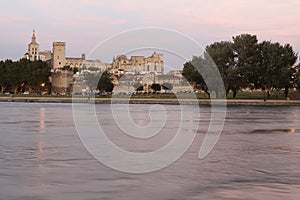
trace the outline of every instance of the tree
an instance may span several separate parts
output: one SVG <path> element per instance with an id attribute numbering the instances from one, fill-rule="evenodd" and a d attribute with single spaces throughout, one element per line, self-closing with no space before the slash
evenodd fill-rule
<path id="1" fill-rule="evenodd" d="M 266 89 L 268 94 L 276 88 L 284 88 L 286 96 L 290 87 L 295 87 L 297 81 L 298 81 L 296 74 L 298 67 L 295 67 L 295 63 L 297 59 L 297 55 L 289 44 L 283 45 L 266 41 L 259 43 L 256 35 L 243 34 L 233 37 L 233 42 L 221 41 L 223 42 L 216 42 L 206 47 L 206 51 L 203 56 L 195 57 L 191 61 L 184 64 L 183 74 L 188 81 L 193 84 L 195 88 L 201 89 L 208 93 L 211 91 L 222 91 L 218 89 L 217 76 L 213 75 L 217 73 L 214 69 L 214 63 L 215 63 L 222 77 L 227 95 L 232 89 L 234 98 L 238 91 L 245 88 L 256 89 Z"/>
<path id="2" fill-rule="evenodd" d="M 0 61 L 0 88 L 1 86 L 0 90 L 0 94 L 2 94 L 8 85 L 9 83 L 7 79 L 7 68 L 4 62 L 2 61 Z"/>
<path id="3" fill-rule="evenodd" d="M 0 77 L 1 93 L 3 93 L 4 89 L 9 87 L 14 93 L 18 93 L 20 89 L 24 89 L 27 87 L 30 92 L 34 90 L 36 91 L 39 90 L 42 83 L 46 85 L 49 81 L 50 69 L 47 63 L 42 61 L 30 61 L 25 59 L 21 59 L 21 60 L 14 62 L 10 60 L 6 60 L 5 62 L 1 61 L 0 64 Z"/>
<path id="4" fill-rule="evenodd" d="M 88 72 L 84 73 L 84 80 L 86 84 L 89 88 L 91 92 L 94 92 L 97 88 L 98 83 L 100 78 L 100 73 L 93 73 Z"/>
<path id="5" fill-rule="evenodd" d="M 297 59 L 297 56 L 290 45 L 281 45 L 278 43 L 272 43 L 268 41 L 263 41 L 260 45 L 261 65 L 257 75 L 257 86 L 260 88 L 266 88 L 268 95 L 272 91 L 277 88 L 284 88 L 286 96 L 287 98 L 289 88 L 295 87 L 296 67 L 294 65 Z"/>
<path id="6" fill-rule="evenodd" d="M 135 88 L 135 91 L 143 91 L 143 85 L 140 83 L 136 83 L 132 86 Z"/>
<path id="7" fill-rule="evenodd" d="M 47 63 L 42 61 L 31 61 L 33 62 L 23 59 L 19 61 L 19 64 L 22 72 L 21 81 L 28 89 L 30 93 L 34 90 L 39 93 L 41 89 L 41 85 L 46 85 L 49 81 L 49 77 L 51 74 L 51 70 Z"/>
<path id="8" fill-rule="evenodd" d="M 67 66 L 63 66 L 63 67 L 59 69 L 66 71 L 73 71 L 74 74 L 79 71 L 78 67 L 72 67 L 68 65 L 65 65 Z"/>
<path id="9" fill-rule="evenodd" d="M 164 90 L 172 90 L 173 89 L 173 85 L 170 83 L 166 82 L 161 85 Z"/>
<path id="10" fill-rule="evenodd" d="M 95 92 L 96 89 L 98 89 L 101 91 L 111 92 L 113 90 L 114 86 L 112 82 L 112 78 L 110 73 L 106 71 L 102 72 L 94 72 L 92 73 L 88 72 L 84 74 L 84 78 L 85 82 L 89 87 L 91 91 L 91 92 Z"/>
<path id="11" fill-rule="evenodd" d="M 104 71 L 101 75 L 100 79 L 98 83 L 97 88 L 98 89 L 101 91 L 112 92 L 114 87 L 114 84 L 112 83 L 113 79 L 111 74 L 107 71 Z"/>
<path id="12" fill-rule="evenodd" d="M 228 94 L 231 89 L 233 92 L 233 97 L 235 97 L 239 89 L 240 90 L 244 85 L 244 81 L 240 75 L 239 72 L 238 68 L 236 66 L 235 59 L 236 57 L 233 50 L 233 43 L 231 42 L 226 42 L 222 41 L 224 42 L 216 42 L 206 47 L 206 51 L 210 56 L 217 66 L 222 77 L 224 84 L 225 89 L 226 91 L 226 95 Z"/>
<path id="13" fill-rule="evenodd" d="M 194 56 L 192 60 L 193 61 L 186 62 L 184 65 L 183 71 L 182 74 L 188 82 L 192 84 L 194 88 L 198 89 L 202 89 L 203 90 L 207 93 L 208 93 L 208 90 L 206 85 L 203 79 L 203 78 L 197 69 L 197 68 L 192 64 L 196 62 L 196 60 L 199 60 L 200 63 L 203 62 L 203 58 L 202 57 L 198 57 Z"/>
<path id="14" fill-rule="evenodd" d="M 298 56 L 293 49 L 289 44 L 285 44 L 287 45 L 282 46 L 282 59 L 280 73 L 281 71 L 281 77 L 278 84 L 279 88 L 284 88 L 285 90 L 286 98 L 288 95 L 288 89 L 290 88 L 294 88 L 296 85 L 296 80 L 295 80 L 298 68 L 295 64 L 297 60 Z"/>
<path id="15" fill-rule="evenodd" d="M 151 89 L 155 91 L 156 92 L 161 90 L 161 85 L 156 83 L 154 83 L 151 85 Z"/>
<path id="16" fill-rule="evenodd" d="M 260 66 L 260 55 L 258 49 L 259 49 L 257 36 L 255 35 L 246 34 L 243 34 L 233 37 L 233 50 L 235 57 L 235 65 L 237 69 L 236 70 L 240 79 L 238 80 L 244 80 L 239 84 L 240 88 L 244 88 L 249 87 L 247 88 L 253 89 L 257 87 L 255 84 L 256 84 L 256 80 L 259 66 Z"/>
<path id="17" fill-rule="evenodd" d="M 24 70 L 20 64 L 20 62 L 14 62 L 10 60 L 6 60 L 5 62 L 6 68 L 7 69 L 6 72 L 7 80 L 9 84 L 10 89 L 16 94 L 18 91 L 18 90 L 24 82 L 23 82 L 25 74 L 23 72 Z"/>
<path id="18" fill-rule="evenodd" d="M 202 89 L 204 91 L 209 95 L 212 92 L 216 93 L 216 98 L 222 97 L 225 95 L 222 87 L 223 83 L 222 79 L 220 79 L 220 75 L 217 67 L 212 59 L 207 52 L 204 52 L 204 56 L 198 56 L 200 57 L 194 56 L 192 60 L 184 64 L 183 73 L 182 73 L 185 78 L 192 84 L 194 88 L 198 89 Z"/>
<path id="19" fill-rule="evenodd" d="M 298 64 L 297 67 L 297 71 L 295 75 L 295 86 L 297 87 L 299 92 L 300 92 L 300 69 L 299 71 L 300 67 L 300 64 Z"/>

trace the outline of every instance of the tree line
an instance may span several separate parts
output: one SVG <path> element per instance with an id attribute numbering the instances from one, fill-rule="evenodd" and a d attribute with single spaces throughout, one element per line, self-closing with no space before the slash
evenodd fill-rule
<path id="1" fill-rule="evenodd" d="M 171 83 L 165 82 L 162 84 L 155 83 L 151 84 L 150 88 L 155 92 L 161 91 L 161 89 L 166 90 L 164 91 L 169 91 L 173 89 L 173 85 Z M 144 90 L 144 86 L 140 83 L 136 83 L 132 86 L 135 88 L 135 91 L 142 91 Z"/>
<path id="2" fill-rule="evenodd" d="M 15 94 L 26 91 L 32 92 L 36 92 L 36 93 L 40 92 L 43 87 L 47 86 L 49 82 L 49 78 L 51 74 L 50 68 L 46 62 L 40 61 L 30 61 L 26 59 L 22 59 L 18 61 L 6 60 L 0 62 L 0 94 L 6 91 L 13 91 Z"/>
<path id="3" fill-rule="evenodd" d="M 234 98 L 240 90 L 248 88 L 249 89 L 260 89 L 269 92 L 276 90 L 284 89 L 286 97 L 290 88 L 298 87 L 300 86 L 299 75 L 299 64 L 297 67 L 295 64 L 298 58 L 297 54 L 293 49 L 291 45 L 287 44 L 283 45 L 277 42 L 265 41 L 259 42 L 256 35 L 242 34 L 232 38 L 232 41 L 226 41 L 216 42 L 207 46 L 203 55 L 199 56 L 194 56 L 192 60 L 184 64 L 183 73 L 184 77 L 197 88 L 203 90 L 208 93 L 210 93 L 207 82 L 214 81 L 214 73 L 211 69 L 211 66 L 216 66 L 220 73 L 224 84 L 226 95 L 232 90 L 233 93 Z"/>

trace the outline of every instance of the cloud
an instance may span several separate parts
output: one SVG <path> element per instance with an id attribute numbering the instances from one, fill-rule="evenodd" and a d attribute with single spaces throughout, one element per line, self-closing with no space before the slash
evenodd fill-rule
<path id="1" fill-rule="evenodd" d="M 88 16 L 83 18 L 79 16 L 76 16 L 69 20 L 53 21 L 52 24 L 56 26 L 64 26 L 81 28 L 90 27 L 91 29 L 94 27 L 99 27 L 109 25 L 121 25 L 128 24 L 128 20 L 124 19 L 113 19 L 101 17 L 92 17 Z"/>
<path id="2" fill-rule="evenodd" d="M 26 17 L 26 18 L 22 16 L 11 15 L 5 14 L 1 13 L 3 14 L 0 14 L 0 21 L 1 25 L 3 23 L 20 23 L 25 22 L 29 20 L 30 19 Z"/>
<path id="3" fill-rule="evenodd" d="M 230 40 L 233 35 L 248 32 L 252 34 L 256 34 L 260 38 L 271 40 L 278 40 L 296 45 L 300 42 L 300 26 L 298 20 L 300 16 L 299 12 L 300 0 L 254 0 L 250 1 L 234 0 L 176 0 L 146 0 L 142 1 L 138 0 L 113 0 L 109 1 L 99 0 L 20 0 L 17 7 L 16 3 L 8 1 L 2 5 L 0 17 L 0 25 L 6 28 L 7 33 L 1 34 L 7 38 L 11 35 L 22 34 L 21 38 L 17 38 L 19 43 L 24 38 L 23 45 L 28 43 L 27 37 L 33 28 L 37 29 L 40 39 L 41 44 L 51 43 L 54 40 L 67 40 L 74 45 L 72 51 L 82 53 L 82 48 L 86 49 L 96 43 L 122 31 L 140 27 L 147 27 L 151 26 L 160 27 L 165 27 L 177 30 L 193 37 L 202 44 L 205 45 L 217 40 Z M 90 44 L 86 46 L 81 46 L 86 43 Z M 83 38 L 88 42 L 82 42 Z"/>

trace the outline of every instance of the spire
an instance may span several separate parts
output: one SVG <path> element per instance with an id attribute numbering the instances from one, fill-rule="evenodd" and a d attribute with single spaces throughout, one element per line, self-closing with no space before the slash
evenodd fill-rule
<path id="1" fill-rule="evenodd" d="M 32 36 L 31 43 L 35 44 L 33 43 L 37 43 L 36 40 L 35 30 L 33 29 L 32 34 Z"/>

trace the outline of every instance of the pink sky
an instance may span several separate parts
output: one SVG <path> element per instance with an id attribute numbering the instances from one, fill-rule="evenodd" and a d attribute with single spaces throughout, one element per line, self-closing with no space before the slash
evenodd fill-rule
<path id="1" fill-rule="evenodd" d="M 26 51 L 32 29 L 36 30 L 41 50 L 51 49 L 52 41 L 67 41 L 67 56 L 79 56 L 83 52 L 88 52 L 98 44 L 112 35 L 135 28 L 148 27 L 160 27 L 174 29 L 190 36 L 204 46 L 216 41 L 225 40 L 230 40 L 232 36 L 243 33 L 249 33 L 257 35 L 260 40 L 270 40 L 282 43 L 289 43 L 294 47 L 295 51 L 300 52 L 300 11 L 300 0 L 254 0 L 250 1 L 236 0 L 197 0 L 189 1 L 153 0 L 149 1 L 131 0 L 113 0 L 109 1 L 99 0 L 21 0 L 17 1 L 7 1 L 1 5 L 0 23 L 2 27 L 1 38 L 0 59 L 19 59 Z"/>

